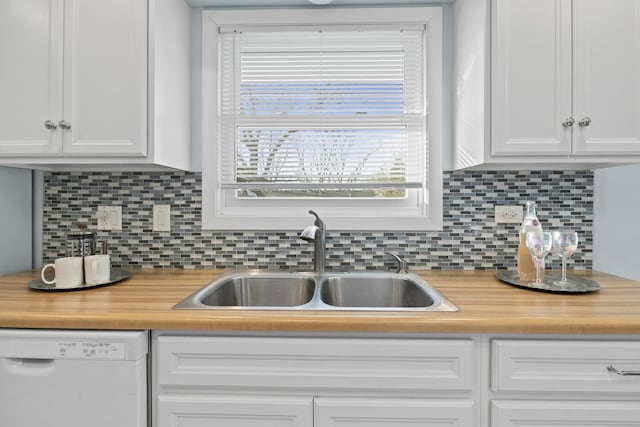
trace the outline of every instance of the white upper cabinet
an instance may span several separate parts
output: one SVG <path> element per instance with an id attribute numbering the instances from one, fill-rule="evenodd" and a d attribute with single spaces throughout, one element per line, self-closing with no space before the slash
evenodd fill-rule
<path id="1" fill-rule="evenodd" d="M 62 40 L 64 11 L 62 0 L 5 0 L 0 3 L 0 57 L 2 61 L 0 68 L 0 114 L 2 125 L 0 129 L 0 155 L 9 155 L 31 154 L 44 155 L 57 154 L 61 149 L 61 138 L 57 130 L 58 122 L 62 117 L 62 91 L 63 51 Z"/>
<path id="2" fill-rule="evenodd" d="M 640 0 L 475 0 L 457 0 L 455 6 L 455 29 L 457 37 L 455 49 L 454 168 L 480 166 L 544 168 L 555 167 L 569 168 L 592 167 L 640 161 Z M 477 47 L 470 55 L 472 45 Z"/>
<path id="3" fill-rule="evenodd" d="M 492 57 L 491 80 L 493 89 L 491 122 L 492 138 L 492 155 L 571 154 L 571 130 L 561 124 L 571 116 L 571 0 L 498 0 L 493 11 L 494 23 L 492 41 Z"/>
<path id="4" fill-rule="evenodd" d="M 3 0 L 0 4 L 0 56 L 6 66 L 0 67 L 0 112 L 4 125 L 0 127 L 0 164 L 13 164 L 56 169 L 90 168 L 100 166 L 112 169 L 125 168 L 132 169 L 153 167 L 190 168 L 189 128 L 190 58 L 190 8 L 181 0 Z M 155 29 L 162 29 L 163 35 L 155 34 Z M 167 111 L 172 111 L 172 116 L 167 121 Z"/>
<path id="5" fill-rule="evenodd" d="M 107 154 L 144 156 L 146 152 L 146 131 L 147 33 L 146 29 L 147 9 L 145 1 L 136 0 L 66 0 L 65 4 L 63 114 L 59 120 L 69 122 L 67 130 L 61 122 L 58 127 L 63 139 L 63 154 L 68 155 L 86 154 L 99 156 Z"/>
<path id="6" fill-rule="evenodd" d="M 623 155 L 640 153 L 640 0 L 578 0 L 574 2 L 573 80 L 573 113 L 577 125 L 573 129 L 574 153 L 582 155 L 597 154 L 608 154 Z"/>

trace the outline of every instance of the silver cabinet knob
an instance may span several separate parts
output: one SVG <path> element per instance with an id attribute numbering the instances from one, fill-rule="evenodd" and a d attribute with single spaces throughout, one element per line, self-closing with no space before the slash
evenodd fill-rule
<path id="1" fill-rule="evenodd" d="M 65 120 L 61 120 L 58 124 L 59 125 L 61 129 L 66 130 L 71 128 L 71 127 L 70 123 L 66 122 Z"/>
<path id="2" fill-rule="evenodd" d="M 49 130 L 53 130 L 57 129 L 57 124 L 54 122 L 50 120 L 46 120 L 44 124 L 44 127 Z"/>
<path id="3" fill-rule="evenodd" d="M 588 117 L 584 117 L 578 122 L 579 126 L 584 127 L 586 127 L 590 125 L 591 121 L 592 120 Z"/>
<path id="4" fill-rule="evenodd" d="M 562 124 L 565 127 L 572 127 L 575 123 L 575 119 L 572 117 L 567 118 Z"/>

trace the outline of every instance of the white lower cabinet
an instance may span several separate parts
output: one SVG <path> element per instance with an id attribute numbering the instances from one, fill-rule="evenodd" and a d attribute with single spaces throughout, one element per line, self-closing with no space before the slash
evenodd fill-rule
<path id="1" fill-rule="evenodd" d="M 328 427 L 352 426 L 357 427 L 374 425 L 380 427 L 417 426 L 424 427 L 450 427 L 473 426 L 474 415 L 472 401 L 424 399 L 413 399 L 347 398 L 272 396 L 174 396 L 169 398 L 160 398 L 158 402 L 158 427 L 210 427 L 214 426 L 235 427 Z"/>
<path id="2" fill-rule="evenodd" d="M 611 366 L 621 371 L 640 371 L 640 341 L 554 340 L 509 340 L 497 339 L 492 341 L 492 390 L 499 392 L 513 392 L 570 393 L 574 395 L 614 393 L 640 396 L 640 376 L 621 376 L 609 371 L 608 367 Z"/>
<path id="3" fill-rule="evenodd" d="M 491 427 L 543 426 L 548 427 L 635 427 L 640 426 L 640 375 L 622 375 L 610 370 L 609 365 L 622 372 L 640 373 L 640 342 L 628 340 L 596 340 L 494 339 L 491 344 L 491 386 L 490 421 Z"/>
<path id="4" fill-rule="evenodd" d="M 389 336 L 354 337 L 272 336 L 207 336 L 197 333 L 181 335 L 166 331 L 153 333 L 153 427 L 534 427 L 640 427 L 640 338 L 632 335 L 611 336 L 505 335 L 479 334 L 445 336 L 430 334 L 400 338 Z"/>
<path id="5" fill-rule="evenodd" d="M 362 427 L 366 426 L 385 427 L 411 426 L 430 427 L 475 427 L 478 416 L 474 399 L 476 385 L 474 365 L 476 346 L 472 339 L 291 338 L 273 337 L 237 337 L 159 336 L 154 340 L 155 382 L 153 386 L 154 404 L 154 427 Z"/>
<path id="6" fill-rule="evenodd" d="M 313 426 L 313 397 L 251 396 L 228 396 L 206 395 L 204 396 L 179 396 L 159 397 L 158 402 L 158 414 L 156 426 L 161 427 L 210 427 L 214 426 L 237 427 L 308 427 Z"/>
<path id="7" fill-rule="evenodd" d="M 314 427 L 361 427 L 365 426 L 388 427 L 416 426 L 425 427 L 458 427 L 474 425 L 474 410 L 472 401 L 421 399 L 378 399 L 374 398 L 362 399 L 327 398 L 315 398 Z"/>
<path id="8" fill-rule="evenodd" d="M 583 427 L 587 426 L 602 427 L 637 427 L 640 423 L 640 402 L 621 402 L 587 401 L 578 402 L 568 401 L 499 401 L 493 400 L 491 406 L 491 427 L 510 427 L 533 426 L 556 427 Z"/>

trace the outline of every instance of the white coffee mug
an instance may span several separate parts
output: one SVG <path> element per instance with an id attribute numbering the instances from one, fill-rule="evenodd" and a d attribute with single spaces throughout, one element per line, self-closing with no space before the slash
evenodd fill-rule
<path id="1" fill-rule="evenodd" d="M 87 285 L 97 285 L 107 283 L 110 281 L 110 255 L 92 255 L 90 256 L 86 256 L 84 261 L 85 281 Z"/>
<path id="2" fill-rule="evenodd" d="M 82 257 L 65 257 L 56 259 L 53 264 L 48 264 L 43 267 L 41 273 L 41 278 L 44 283 L 49 284 L 55 284 L 55 288 L 73 288 L 83 285 Z M 47 280 L 45 277 L 45 271 L 49 268 L 53 268 L 55 276 L 53 280 Z"/>

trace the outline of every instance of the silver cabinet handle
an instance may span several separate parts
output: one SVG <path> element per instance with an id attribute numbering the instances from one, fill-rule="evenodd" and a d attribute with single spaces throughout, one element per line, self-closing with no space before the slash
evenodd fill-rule
<path id="1" fill-rule="evenodd" d="M 579 124 L 580 127 L 586 127 L 590 125 L 591 121 L 592 120 L 588 117 L 585 117 L 581 119 L 578 124 Z"/>
<path id="2" fill-rule="evenodd" d="M 621 371 L 617 369 L 614 366 L 610 365 L 606 367 L 608 371 L 622 376 L 640 376 L 640 371 Z"/>
<path id="3" fill-rule="evenodd" d="M 565 127 L 572 127 L 575 123 L 575 119 L 572 117 L 567 118 L 562 124 Z"/>
<path id="4" fill-rule="evenodd" d="M 57 129 L 57 124 L 54 122 L 50 120 L 46 120 L 44 124 L 44 127 L 49 130 L 53 130 Z"/>
<path id="5" fill-rule="evenodd" d="M 71 127 L 70 123 L 66 122 L 65 120 L 61 120 L 58 124 L 59 125 L 61 129 L 66 130 L 71 128 Z"/>

